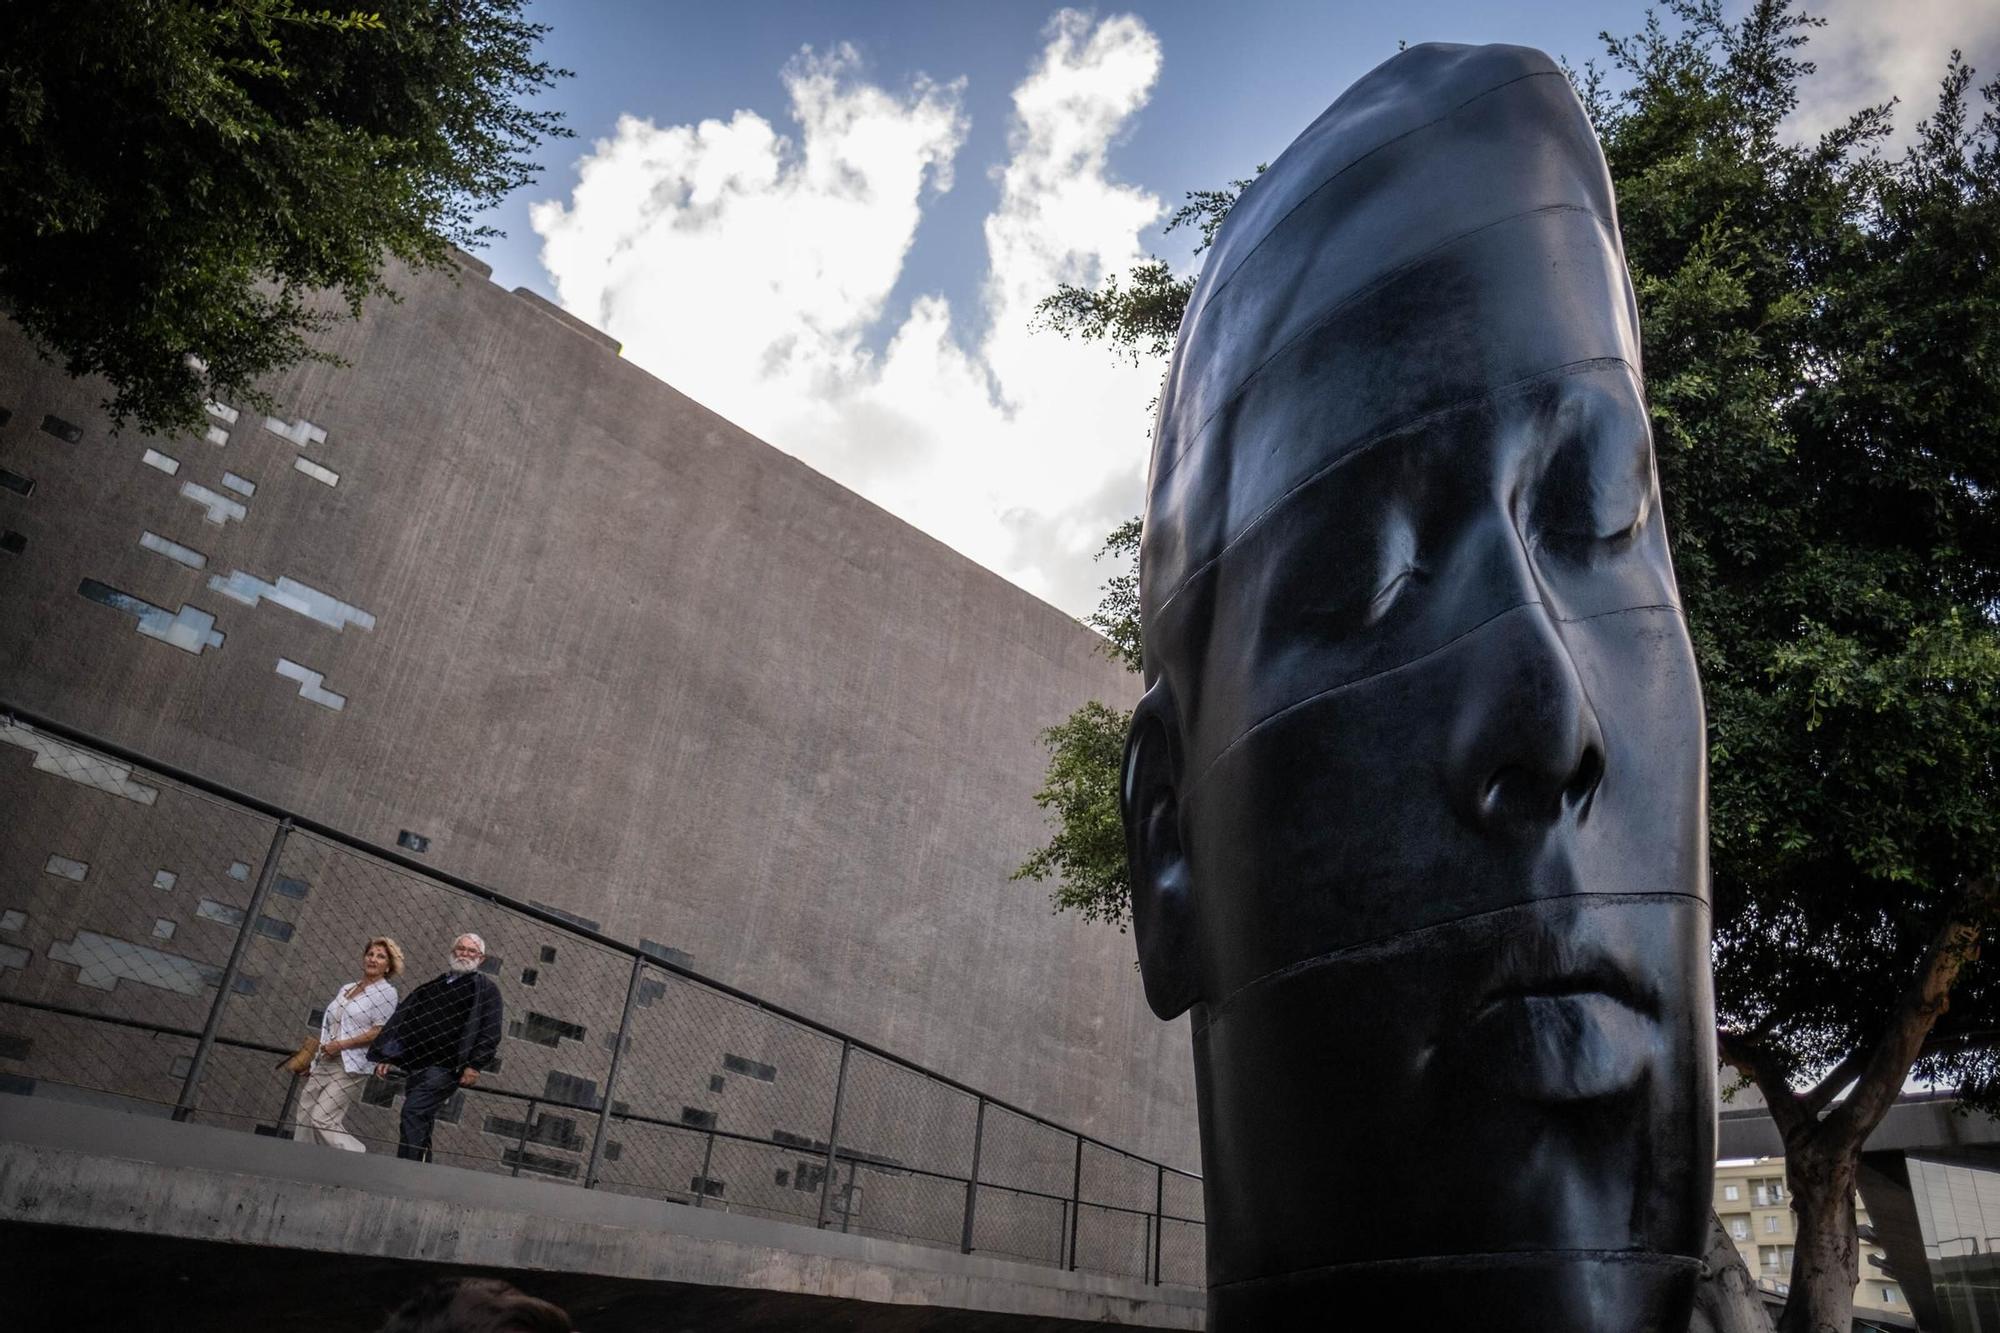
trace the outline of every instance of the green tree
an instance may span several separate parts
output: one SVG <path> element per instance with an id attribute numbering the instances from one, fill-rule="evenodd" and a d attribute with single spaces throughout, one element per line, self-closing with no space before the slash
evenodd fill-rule
<path id="1" fill-rule="evenodd" d="M 2000 1024 L 2000 987 L 1975 958 L 1980 935 L 1994 923 L 1994 873 L 2000 866 L 2000 629 L 2000 122 L 1991 85 L 1977 120 L 1968 104 L 1972 73 L 1955 54 L 1911 148 L 1892 157 L 1881 151 L 1891 108 L 1868 107 L 1810 144 L 1788 139 L 1811 23 L 1787 0 L 1762 0 L 1731 24 L 1715 0 L 1674 0 L 1675 32 L 1654 19 L 1634 38 L 1607 41 L 1612 68 L 1630 84 L 1616 96 L 1588 75 L 1583 88 L 1611 165 L 1640 306 L 1663 493 L 1710 714 L 1716 977 L 1722 1058 L 1761 1090 L 1782 1133 L 1799 1231 L 1783 1333 L 1848 1327 L 1858 1261 L 1852 1204 L 1860 1149 L 1913 1070 L 1991 1106 L 2000 1080 L 1991 1034 Z"/>
<path id="2" fill-rule="evenodd" d="M 1117 354 L 1137 362 L 1143 355 L 1162 360 L 1172 352 L 1182 315 L 1194 288 L 1195 274 L 1176 274 L 1168 261 L 1153 257 L 1133 268 L 1123 286 L 1114 272 L 1096 288 L 1064 284 L 1037 304 L 1033 325 L 1085 341 L 1102 342 Z M 1191 255 L 1198 258 L 1212 243 L 1227 214 L 1253 178 L 1231 180 L 1225 189 L 1189 191 L 1162 230 L 1167 233 L 1193 227 L 1200 235 Z M 1267 164 L 1258 164 L 1254 173 L 1261 176 Z"/>
<path id="3" fill-rule="evenodd" d="M 1130 888 L 1118 796 L 1123 748 L 1132 713 L 1092 700 L 1040 736 L 1051 757 L 1046 779 L 1034 800 L 1053 817 L 1050 841 L 1030 855 L 1010 878 L 1055 882 L 1050 894 L 1053 907 L 1125 928 L 1129 921 Z M 1125 285 L 1112 273 L 1096 289 L 1064 284 L 1037 304 L 1034 325 L 1088 342 L 1102 342 L 1121 358 L 1164 357 L 1170 353 L 1195 280 L 1192 275 L 1177 275 L 1168 262 L 1154 257 L 1135 267 Z M 1137 568 L 1142 521 L 1133 517 L 1111 533 L 1096 557 L 1115 561 L 1098 607 L 1084 622 L 1104 636 L 1106 653 L 1136 674 L 1142 665 Z M 1205 252 L 1249 179 L 1238 179 L 1222 190 L 1191 191 L 1165 224 L 1166 233 L 1190 226 L 1200 234 L 1193 255 Z"/>
<path id="4" fill-rule="evenodd" d="M 257 378 L 303 359 L 334 360 L 308 339 L 386 288 L 380 276 L 386 255 L 423 269 L 444 266 L 451 245 L 472 246 L 495 234 L 474 215 L 534 174 L 528 154 L 543 137 L 566 134 L 556 114 L 522 104 L 565 73 L 533 58 L 543 27 L 522 20 L 522 0 L 385 0 L 372 10 L 335 13 L 284 0 L 67 0 L 0 6 L 0 307 L 73 375 L 104 375 L 113 419 L 161 433 L 199 429 L 204 400 L 221 396 L 261 406 Z"/>
<path id="5" fill-rule="evenodd" d="M 1670 534 L 1709 709 L 1719 1056 L 1762 1092 L 1783 1137 L 1799 1235 L 1782 1333 L 1846 1330 L 1859 1264 L 1852 1206 L 1860 1148 L 1911 1075 L 1947 1085 L 1980 1109 L 2000 1107 L 2000 983 L 1977 949 L 1995 920 L 2000 848 L 2000 156 L 2000 83 L 1974 94 L 1973 72 L 1954 54 L 1934 109 L 1905 150 L 1887 148 L 1892 107 L 1868 107 L 1810 143 L 1788 136 L 1813 21 L 1790 0 L 1758 0 L 1733 23 L 1716 0 L 1670 0 L 1635 36 L 1605 39 L 1609 69 L 1587 68 L 1577 82 L 1606 148 L 1642 319 L 1650 404 Z M 1074 321 L 1068 331 L 1115 341 L 1116 304 L 1104 329 Z M 1176 321 L 1149 309 L 1133 340 Z"/>
<path id="6" fill-rule="evenodd" d="M 1034 800 L 1053 817 L 1050 841 L 1032 853 L 1010 878 L 1056 881 L 1051 891 L 1052 906 L 1125 929 L 1130 916 L 1130 887 L 1119 799 L 1123 749 L 1133 712 L 1092 700 L 1040 735 L 1051 756 L 1047 775 Z M 1140 519 L 1133 518 L 1118 526 L 1097 555 L 1118 560 L 1098 607 L 1085 621 L 1104 636 L 1103 650 L 1135 673 L 1141 666 L 1137 574 Z"/>

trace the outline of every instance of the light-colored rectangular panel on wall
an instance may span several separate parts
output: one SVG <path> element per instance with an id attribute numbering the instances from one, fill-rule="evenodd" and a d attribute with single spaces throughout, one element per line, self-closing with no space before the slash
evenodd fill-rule
<path id="1" fill-rule="evenodd" d="M 376 622 L 372 614 L 301 582 L 281 575 L 273 584 L 245 570 L 235 570 L 227 576 L 212 576 L 208 584 L 213 590 L 247 606 L 255 607 L 265 600 L 337 630 L 349 623 L 367 631 L 374 629 Z"/>
<path id="2" fill-rule="evenodd" d="M 276 674 L 299 682 L 298 694 L 305 699 L 334 711 L 339 711 L 345 708 L 346 697 L 323 687 L 324 677 L 322 673 L 303 666 L 288 659 L 280 658 L 276 666 Z"/>
<path id="3" fill-rule="evenodd" d="M 195 482 L 188 481 L 182 483 L 179 494 L 203 507 L 207 521 L 220 526 L 232 521 L 241 521 L 247 516 L 247 510 L 244 505 Z"/>
<path id="4" fill-rule="evenodd" d="M 329 487 L 336 486 L 339 481 L 339 474 L 301 455 L 294 460 L 294 466 L 296 470 Z"/>
<path id="5" fill-rule="evenodd" d="M 288 423 L 277 418 L 267 416 L 264 421 L 264 429 L 285 438 L 301 448 L 316 444 L 324 444 L 328 438 L 326 430 L 303 418 Z"/>
<path id="6" fill-rule="evenodd" d="M 215 618 L 209 613 L 185 604 L 176 612 L 172 612 L 93 579 L 84 579 L 77 590 L 85 598 L 136 618 L 138 634 L 162 641 L 191 654 L 200 655 L 205 648 L 221 648 L 226 636 L 214 630 Z"/>
<path id="7" fill-rule="evenodd" d="M 145 549 L 153 551 L 189 568 L 199 570 L 205 567 L 208 559 L 203 553 L 149 531 L 143 531 L 138 544 Z"/>

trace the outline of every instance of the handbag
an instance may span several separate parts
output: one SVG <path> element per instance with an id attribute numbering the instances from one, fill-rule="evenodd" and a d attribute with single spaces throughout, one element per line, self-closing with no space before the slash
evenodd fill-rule
<path id="1" fill-rule="evenodd" d="M 277 1068 L 286 1070 L 295 1075 L 304 1075 L 310 1070 L 317 1056 L 320 1043 L 318 1036 L 309 1036 L 304 1039 L 296 1052 L 278 1062 Z"/>

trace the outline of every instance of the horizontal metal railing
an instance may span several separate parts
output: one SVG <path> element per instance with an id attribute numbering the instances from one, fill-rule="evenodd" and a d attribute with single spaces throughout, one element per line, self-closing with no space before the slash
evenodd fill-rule
<path id="1" fill-rule="evenodd" d="M 0 767 L 0 801 L 23 812 L 0 852 L 0 935 L 0 1009 L 64 1028 L 60 1044 L 0 1032 L 0 1086 L 23 1092 L 45 1082 L 172 1108 L 176 1117 L 287 1133 L 299 1086 L 265 1071 L 309 1030 L 302 1009 L 352 973 L 341 971 L 357 939 L 380 933 L 434 939 L 445 924 L 499 940 L 488 952 L 544 959 L 505 988 L 511 1040 L 503 1041 L 505 1072 L 459 1091 L 437 1146 L 440 1160 L 879 1235 L 1158 1282 L 1202 1284 L 1199 1178 L 1066 1127 L 833 1027 L 487 886 L 39 714 L 0 703 L 0 735 L 36 749 L 35 766 Z M 387 1144 L 386 1112 L 399 1086 L 372 1079 L 351 1133 Z M 163 1041 L 176 1051 L 169 1082 L 147 1071 Z M 75 889 L 100 869 L 124 891 Z M 233 927 L 230 936 L 198 935 L 192 919 Z M 507 1107 L 522 1108 L 519 1122 L 475 1114 Z M 589 1027 L 605 1032 L 601 1056 L 584 1037 Z"/>

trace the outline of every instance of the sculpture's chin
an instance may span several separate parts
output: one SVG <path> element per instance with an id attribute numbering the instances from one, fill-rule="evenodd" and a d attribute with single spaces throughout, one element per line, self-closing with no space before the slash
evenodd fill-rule
<path id="1" fill-rule="evenodd" d="M 1352 1293 L 1372 1284 L 1427 1300 L 1433 1274 L 1452 1273 L 1471 1310 L 1516 1288 L 1539 1292 L 1541 1320 L 1521 1326 L 1566 1333 L 1651 1326 L 1551 1317 L 1560 1308 L 1588 1312 L 1604 1284 L 1655 1283 L 1669 1295 L 1682 1286 L 1657 1275 L 1693 1271 L 1705 1233 L 1712 1161 L 1712 1020 L 1701 971 L 1707 936 L 1705 904 L 1685 895 L 1595 895 L 1527 903 L 1293 968 L 1195 1013 L 1194 1038 L 1201 1116 L 1211 1284 L 1256 1303 L 1304 1282 Z M 1403 1327 L 1498 1328 L 1478 1318 L 1460 1324 L 1413 1315 Z"/>
<path id="2" fill-rule="evenodd" d="M 1336 1266 L 1210 1288 L 1208 1333 L 1246 1333 L 1251 1330 L 1401 1328 L 1488 1333 L 1544 1333 L 1552 1329 L 1602 1330 L 1606 1333 L 1687 1333 L 1700 1262 L 1685 1256 L 1628 1252 L 1535 1252 L 1425 1258 Z"/>

